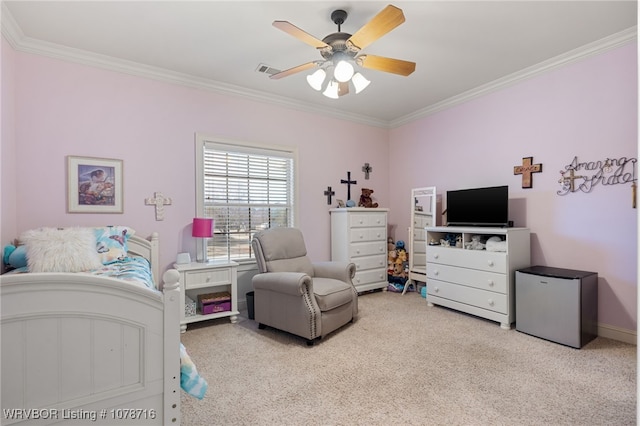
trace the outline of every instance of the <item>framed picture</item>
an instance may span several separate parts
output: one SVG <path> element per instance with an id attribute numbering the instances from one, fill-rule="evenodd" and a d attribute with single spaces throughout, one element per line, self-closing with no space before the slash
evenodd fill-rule
<path id="1" fill-rule="evenodd" d="M 67 156 L 67 199 L 68 203 L 67 212 L 72 213 L 123 213 L 123 164 L 122 160 L 85 157 Z"/>

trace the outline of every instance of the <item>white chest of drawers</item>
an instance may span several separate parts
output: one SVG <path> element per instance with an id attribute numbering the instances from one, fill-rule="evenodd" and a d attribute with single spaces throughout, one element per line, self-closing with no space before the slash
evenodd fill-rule
<path id="1" fill-rule="evenodd" d="M 358 292 L 362 292 L 377 289 L 386 289 L 388 284 L 387 277 L 387 217 L 388 209 L 378 208 L 339 208 L 330 210 L 331 220 L 331 260 L 353 262 L 356 266 L 356 273 L 353 282 Z"/>
<path id="2" fill-rule="evenodd" d="M 426 227 L 426 250 L 427 302 L 429 306 L 441 305 L 491 320 L 499 322 L 502 328 L 509 329 L 515 320 L 515 270 L 530 266 L 530 234 L 527 228 L 494 228 Z M 501 246 L 504 251 L 475 250 L 463 248 L 477 235 L 483 240 L 493 236 L 501 237 Z M 429 245 L 430 241 L 440 242 L 448 233 L 460 238 L 462 247 L 446 247 L 438 245 Z"/>

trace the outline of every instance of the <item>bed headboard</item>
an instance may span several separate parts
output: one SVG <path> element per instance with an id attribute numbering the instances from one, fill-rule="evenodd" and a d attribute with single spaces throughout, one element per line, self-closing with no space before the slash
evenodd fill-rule
<path id="1" fill-rule="evenodd" d="M 159 290 L 160 288 L 160 279 L 161 277 L 159 269 L 159 235 L 155 232 L 146 238 L 142 238 L 135 235 L 135 234 L 129 238 L 127 243 L 128 247 L 128 251 L 130 254 L 144 257 L 149 260 L 150 263 L 154 281 Z"/>

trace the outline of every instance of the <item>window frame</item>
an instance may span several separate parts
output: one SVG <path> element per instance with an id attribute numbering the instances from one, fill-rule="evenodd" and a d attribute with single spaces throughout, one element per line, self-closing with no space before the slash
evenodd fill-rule
<path id="1" fill-rule="evenodd" d="M 224 149 L 225 145 L 230 151 L 252 153 L 263 155 L 268 155 L 288 157 L 292 159 L 293 163 L 291 180 L 293 185 L 293 189 L 290 194 L 293 198 L 291 205 L 292 212 L 290 216 L 292 222 L 289 226 L 295 226 L 298 222 L 298 210 L 297 206 L 298 194 L 298 148 L 293 146 L 242 141 L 195 133 L 196 191 L 196 217 L 205 217 L 205 204 L 204 195 L 205 191 L 204 166 L 204 156 L 205 148 L 215 146 Z M 230 254 L 227 247 L 227 260 L 232 260 L 238 263 L 255 263 L 255 257 L 236 259 L 230 259 Z M 196 245 L 200 251 L 200 245 Z"/>

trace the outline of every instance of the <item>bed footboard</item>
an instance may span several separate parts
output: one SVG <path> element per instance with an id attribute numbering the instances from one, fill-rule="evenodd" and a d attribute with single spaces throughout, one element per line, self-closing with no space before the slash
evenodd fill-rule
<path id="1" fill-rule="evenodd" d="M 163 294 L 118 280 L 84 274 L 48 273 L 5 275 L 0 278 L 1 320 L 1 376 L 2 424 L 87 424 L 95 422 L 106 424 L 130 424 L 134 418 L 136 424 L 180 424 L 179 292 L 178 271 L 170 270 L 164 274 Z"/>

